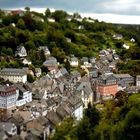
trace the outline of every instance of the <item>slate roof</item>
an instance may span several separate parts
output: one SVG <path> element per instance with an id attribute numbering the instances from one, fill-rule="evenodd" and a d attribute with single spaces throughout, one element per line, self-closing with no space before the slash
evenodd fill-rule
<path id="1" fill-rule="evenodd" d="M 61 122 L 62 120 L 58 115 L 56 112 L 52 111 L 51 111 L 47 113 L 47 116 L 46 116 L 49 121 L 55 126 Z"/>
<path id="2" fill-rule="evenodd" d="M 16 127 L 14 123 L 6 122 L 0 122 L 0 130 L 1 130 L 5 131 L 10 132 L 13 127 Z"/>
<path id="3" fill-rule="evenodd" d="M 0 75 L 4 75 L 15 76 L 21 76 L 26 75 L 26 73 L 23 69 L 9 68 L 5 68 L 1 70 L 0 71 Z"/>

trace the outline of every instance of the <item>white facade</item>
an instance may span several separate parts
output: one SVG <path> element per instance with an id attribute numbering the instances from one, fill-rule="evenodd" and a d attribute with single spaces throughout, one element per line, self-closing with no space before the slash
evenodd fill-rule
<path id="1" fill-rule="evenodd" d="M 0 77 L 4 79 L 4 80 L 8 80 L 15 83 L 20 82 L 25 83 L 27 80 L 27 75 L 25 71 L 21 69 L 16 69 L 8 68 L 4 68 L 6 69 L 2 69 L 0 72 Z"/>
<path id="2" fill-rule="evenodd" d="M 82 119 L 83 115 L 83 105 L 82 105 L 74 111 L 74 115 L 78 121 L 79 120 Z"/>
<path id="3" fill-rule="evenodd" d="M 6 75 L 8 76 L 0 76 L 2 78 L 5 80 L 8 80 L 15 83 L 20 82 L 21 82 L 25 83 L 27 80 L 27 75 L 19 76 L 14 76 L 16 75 L 10 76 Z"/>
<path id="4" fill-rule="evenodd" d="M 73 67 L 78 67 L 78 61 L 70 61 L 70 65 Z"/>
<path id="5" fill-rule="evenodd" d="M 140 76 L 139 74 L 136 78 L 136 86 L 140 87 Z"/>
<path id="6" fill-rule="evenodd" d="M 93 93 L 90 93 L 90 95 L 85 95 L 87 94 L 83 91 L 85 90 L 82 90 L 82 98 L 81 98 L 84 104 L 84 108 L 88 108 L 88 104 L 91 103 L 93 103 Z"/>
<path id="7" fill-rule="evenodd" d="M 15 106 L 16 102 L 16 88 L 5 85 L 1 85 L 0 88 L 0 108 L 4 109 L 8 109 Z"/>
<path id="8" fill-rule="evenodd" d="M 17 52 L 16 50 L 15 56 L 24 57 L 28 56 L 27 55 L 27 54 L 26 50 L 24 46 L 18 46 L 17 48 Z"/>
<path id="9" fill-rule="evenodd" d="M 31 61 L 25 58 L 22 62 L 24 65 L 31 65 L 33 63 Z"/>
<path id="10" fill-rule="evenodd" d="M 26 104 L 27 103 L 31 102 L 32 100 L 32 92 L 28 91 L 27 91 L 23 93 L 23 97 L 20 99 L 16 101 L 16 106 L 21 106 Z M 17 90 L 17 94 L 19 97 L 19 90 Z"/>
<path id="11" fill-rule="evenodd" d="M 0 108 L 3 109 L 8 109 L 15 106 L 16 102 L 16 94 L 8 96 L 0 96 Z"/>

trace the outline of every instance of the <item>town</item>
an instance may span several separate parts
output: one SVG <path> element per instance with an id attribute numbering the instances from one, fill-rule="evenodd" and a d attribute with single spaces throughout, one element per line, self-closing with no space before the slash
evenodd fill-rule
<path id="1" fill-rule="evenodd" d="M 0 139 L 4 139 L 13 138 L 30 140 L 36 138 L 46 140 L 48 136 L 54 134 L 56 126 L 62 123 L 65 119 L 70 117 L 74 118 L 78 123 L 83 117 L 84 111 L 88 108 L 88 104 L 103 105 L 107 101 L 115 97 L 118 92 L 124 92 L 127 94 L 133 94 L 140 93 L 140 75 L 133 76 L 128 73 L 119 73 L 117 69 L 117 64 L 124 61 L 120 57 L 116 51 L 116 49 L 111 47 L 100 50 L 98 54 L 94 57 L 85 56 L 81 58 L 73 54 L 67 55 L 64 60 L 64 65 L 55 57 L 47 44 L 38 47 L 37 51 L 43 53 L 42 55 L 45 56 L 43 67 L 33 67 L 32 62 L 29 57 L 29 52 L 23 44 L 21 44 L 15 49 L 14 56 L 22 62 L 23 67 L 19 68 L 1 67 L 0 70 L 0 128 Z M 115 34 L 109 37 L 115 40 L 119 40 L 123 39 L 123 34 Z M 124 43 L 121 47 L 125 50 L 129 49 L 129 45 Z M 135 39 L 130 37 L 131 44 L 135 43 Z M 72 42 L 71 38 L 66 38 L 68 44 Z M 55 19 L 48 18 L 49 22 L 55 22 Z M 83 25 L 78 26 L 78 30 L 84 29 Z M 97 107 L 98 110 L 102 110 L 105 108 L 101 107 Z M 89 22 L 96 22 L 91 20 L 86 21 Z M 11 26 L 15 26 L 14 24 Z M 57 48 L 56 51 L 57 54 Z"/>
<path id="2" fill-rule="evenodd" d="M 38 137 L 46 137 L 55 131 L 55 126 L 62 122 L 66 117 L 73 116 L 76 120 L 80 120 L 83 116 L 83 112 L 86 107 L 87 109 L 88 103 L 100 103 L 104 100 L 107 100 L 113 97 L 119 91 L 124 91 L 127 93 L 139 93 L 140 89 L 140 77 L 138 74 L 136 78 L 128 74 L 114 74 L 113 71 L 115 71 L 117 62 L 120 61 L 119 56 L 116 54 L 114 49 L 109 49 L 100 51 L 98 59 L 94 58 L 82 57 L 80 65 L 78 58 L 74 56 L 67 58 L 69 62 L 71 67 L 76 67 L 80 66 L 85 72 L 85 76 L 81 76 L 80 72 L 75 70 L 69 73 L 65 67 L 59 69 L 59 63 L 56 58 L 52 57 L 49 51 L 47 46 L 42 46 L 39 48 L 45 50 L 44 53 L 48 55 L 44 64 L 49 70 L 47 74 L 41 77 L 41 68 L 35 68 L 35 73 L 27 68 L 20 69 L 12 68 L 4 68 L 0 70 L 0 77 L 5 80 L 4 84 L 0 85 L 0 97 L 1 119 L 0 126 L 11 135 L 20 134 L 23 139 L 30 134 L 29 133 Z M 27 82 L 27 74 L 29 73 L 34 74 L 38 79 L 32 83 Z M 24 46 L 20 46 L 19 50 L 18 55 L 25 60 L 26 52 Z M 6 136 L 5 132 L 1 132 L 1 136 Z M 30 60 L 25 62 L 30 64 L 31 64 Z"/>

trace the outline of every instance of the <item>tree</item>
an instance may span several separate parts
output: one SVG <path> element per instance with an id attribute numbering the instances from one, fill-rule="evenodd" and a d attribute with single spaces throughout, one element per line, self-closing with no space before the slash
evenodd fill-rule
<path id="1" fill-rule="evenodd" d="M 51 139 L 50 137 L 50 140 L 76 140 L 76 136 L 74 136 L 73 129 L 74 129 L 73 124 L 74 126 L 74 122 L 73 118 L 68 118 L 64 120 L 61 124 L 56 127 L 56 130 L 54 135 Z"/>
<path id="2" fill-rule="evenodd" d="M 56 11 L 52 13 L 52 17 L 54 17 L 55 21 L 60 22 L 60 21 L 65 19 L 67 16 L 68 15 L 65 11 L 61 10 L 56 10 Z"/>
<path id="3" fill-rule="evenodd" d="M 35 50 L 36 48 L 36 47 L 33 41 L 29 40 L 31 41 L 29 41 L 25 43 L 25 47 L 27 50 L 27 51 L 31 50 Z"/>
<path id="4" fill-rule="evenodd" d="M 65 63 L 65 68 L 66 68 L 69 73 L 70 71 L 70 67 L 71 69 L 70 63 L 67 59 Z"/>
<path id="5" fill-rule="evenodd" d="M 26 28 L 24 20 L 23 20 L 21 17 L 18 21 L 16 26 L 21 29 L 25 29 Z"/>
<path id="6" fill-rule="evenodd" d="M 34 78 L 31 74 L 27 74 L 27 81 L 31 83 L 33 83 L 35 79 Z"/>
<path id="7" fill-rule="evenodd" d="M 52 16 L 51 15 L 51 12 L 49 8 L 47 8 L 45 12 L 45 16 L 48 17 Z"/>

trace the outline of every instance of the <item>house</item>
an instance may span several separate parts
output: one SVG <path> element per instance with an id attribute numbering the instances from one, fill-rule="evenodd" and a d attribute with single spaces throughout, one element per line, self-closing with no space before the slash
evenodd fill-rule
<path id="1" fill-rule="evenodd" d="M 57 65 L 57 59 L 54 57 L 48 57 L 44 63 L 43 64 L 43 65 L 48 67 L 48 68 L 52 67 L 56 67 Z"/>
<path id="2" fill-rule="evenodd" d="M 97 66 L 93 66 L 93 67 L 88 68 L 89 73 L 89 77 L 92 78 L 97 78 L 98 76 L 98 72 L 99 72 L 97 68 L 95 67 Z"/>
<path id="3" fill-rule="evenodd" d="M 62 68 L 55 74 L 55 78 L 58 78 L 67 74 L 68 74 L 68 70 L 67 72 L 66 68 Z"/>
<path id="4" fill-rule="evenodd" d="M 128 49 L 130 48 L 130 46 L 125 44 L 123 44 L 123 48 Z"/>
<path id="5" fill-rule="evenodd" d="M 140 88 L 136 86 L 128 86 L 130 87 L 125 87 L 127 88 L 123 90 L 127 93 L 133 94 L 131 93 L 139 93 L 140 92 Z"/>
<path id="6" fill-rule="evenodd" d="M 62 120 L 58 114 L 54 111 L 50 111 L 46 114 L 48 115 L 46 116 L 48 120 L 49 120 L 51 125 L 54 130 L 55 126 L 60 124 Z"/>
<path id="7" fill-rule="evenodd" d="M 0 108 L 3 109 L 8 109 L 14 107 L 15 107 L 16 103 L 17 93 L 16 92 L 16 88 L 14 86 L 6 85 L 0 85 Z"/>
<path id="8" fill-rule="evenodd" d="M 39 46 L 39 50 L 43 50 L 46 57 L 49 56 L 50 56 L 50 52 L 48 48 L 48 46 Z"/>
<path id="9" fill-rule="evenodd" d="M 69 96 L 66 102 L 67 105 L 70 109 L 72 113 L 71 115 L 72 115 L 77 119 L 75 120 L 79 120 L 83 118 L 83 104 L 82 100 L 78 97 L 74 95 L 70 96 Z"/>
<path id="10" fill-rule="evenodd" d="M 12 9 L 11 14 L 15 15 L 18 14 L 19 16 L 23 16 L 24 15 L 24 11 L 20 9 L 18 10 L 13 10 Z"/>
<path id="11" fill-rule="evenodd" d="M 135 42 L 135 39 L 133 38 L 130 39 L 131 42 Z"/>
<path id="12" fill-rule="evenodd" d="M 83 57 L 82 60 L 81 60 L 83 65 L 88 65 L 89 64 L 88 59 L 88 57 Z"/>
<path id="13" fill-rule="evenodd" d="M 99 94 L 101 98 L 105 98 L 106 99 L 110 98 L 116 94 L 118 90 L 118 85 L 117 78 L 113 75 L 101 75 L 98 79 L 97 91 Z"/>
<path id="14" fill-rule="evenodd" d="M 20 45 L 19 47 L 18 45 L 16 52 L 15 51 L 15 56 L 24 57 L 28 56 L 27 55 L 27 54 L 26 50 L 24 46 Z"/>
<path id="15" fill-rule="evenodd" d="M 71 42 L 71 38 L 66 37 L 67 42 L 71 43 L 69 42 Z"/>
<path id="16" fill-rule="evenodd" d="M 12 115 L 5 119 L 7 120 L 4 121 L 14 123 L 16 125 L 17 129 L 17 134 L 19 135 L 21 133 L 21 129 L 23 126 L 24 120 L 22 115 L 21 117 L 21 115 L 18 111 L 14 111 L 16 112 L 10 114 Z M 27 114 L 25 111 L 26 115 L 27 115 Z"/>
<path id="17" fill-rule="evenodd" d="M 9 68 L 5 68 L 1 70 L 0 71 L 0 77 L 4 79 L 4 80 L 8 80 L 15 83 L 20 82 L 21 82 L 25 83 L 27 80 L 27 74 L 23 69 Z"/>
<path id="18" fill-rule="evenodd" d="M 115 54 L 113 54 L 114 61 L 115 60 L 119 60 L 119 55 Z"/>
<path id="19" fill-rule="evenodd" d="M 82 99 L 84 106 L 84 108 L 87 108 L 88 107 L 88 103 L 93 103 L 93 92 L 91 88 L 91 84 L 88 82 L 81 82 L 78 86 L 76 90 L 76 94 L 75 92 L 76 96 L 77 96 Z"/>
<path id="20" fill-rule="evenodd" d="M 89 60 L 89 61 L 91 64 L 95 63 L 96 59 L 95 57 L 91 57 Z"/>
<path id="21" fill-rule="evenodd" d="M 125 88 L 129 86 L 133 86 L 135 81 L 134 80 L 134 79 L 131 75 L 127 74 L 115 74 L 113 75 L 117 78 L 118 82 L 119 89 L 122 90 L 122 88 Z"/>
<path id="22" fill-rule="evenodd" d="M 27 103 L 31 102 L 32 100 L 32 92 L 27 90 L 26 89 L 22 83 L 17 83 L 13 85 L 15 86 L 13 87 L 16 87 L 17 91 L 17 97 L 16 106 L 18 106 L 18 107 L 26 104 Z"/>
<path id="23" fill-rule="evenodd" d="M 6 122 L 0 122 L 0 140 L 4 140 L 9 139 L 16 135 L 17 133 L 17 128 L 14 123 Z"/>
<path id="24" fill-rule="evenodd" d="M 79 72 L 75 70 L 76 71 L 72 71 L 71 73 L 71 77 L 73 81 L 78 81 L 76 82 L 80 81 L 81 77 L 81 76 L 80 72 Z"/>
<path id="25" fill-rule="evenodd" d="M 30 132 L 31 133 L 37 137 L 40 137 L 41 140 L 41 138 L 46 139 L 47 135 L 51 134 L 50 133 L 50 125 L 49 121 L 46 117 L 42 116 L 39 117 L 34 119 L 26 123 L 24 128 L 24 132 L 26 132 L 26 134 L 24 138 L 27 137 L 29 130 Z"/>
<path id="26" fill-rule="evenodd" d="M 140 75 L 137 75 L 136 78 L 136 86 L 139 87 L 140 87 Z"/>
<path id="27" fill-rule="evenodd" d="M 47 20 L 50 22 L 55 22 L 55 19 L 53 18 L 48 18 Z"/>
<path id="28" fill-rule="evenodd" d="M 78 58 L 73 56 L 73 57 L 70 58 L 70 65 L 73 67 L 78 67 L 79 62 L 78 64 Z"/>
<path id="29" fill-rule="evenodd" d="M 113 38 L 119 40 L 123 38 L 123 35 L 121 34 L 115 34 L 114 33 Z"/>
<path id="30" fill-rule="evenodd" d="M 102 57 L 103 55 L 103 58 L 106 54 L 106 50 L 102 50 L 99 52 L 99 56 Z"/>
<path id="31" fill-rule="evenodd" d="M 22 62 L 24 65 L 31 65 L 32 63 L 30 59 L 28 58 L 24 58 Z"/>
<path id="32" fill-rule="evenodd" d="M 78 28 L 80 30 L 85 29 L 84 25 L 79 25 Z"/>
<path id="33" fill-rule="evenodd" d="M 42 73 L 42 72 L 41 68 L 35 68 L 35 73 L 36 77 L 40 77 Z"/>

